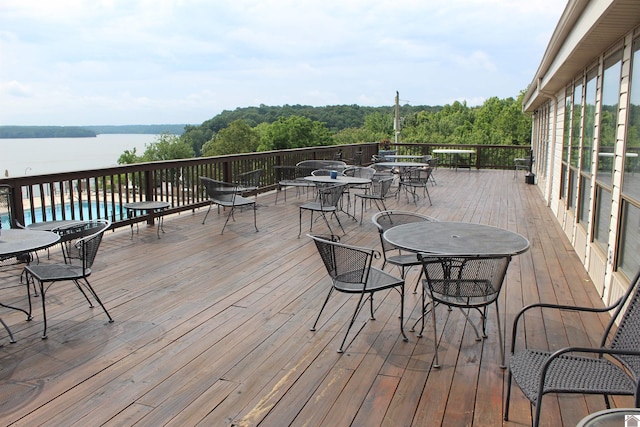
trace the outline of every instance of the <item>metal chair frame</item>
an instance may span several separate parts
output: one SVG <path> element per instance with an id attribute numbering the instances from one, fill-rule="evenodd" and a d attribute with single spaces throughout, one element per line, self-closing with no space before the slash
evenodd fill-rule
<path id="1" fill-rule="evenodd" d="M 374 310 L 374 293 L 394 288 L 400 295 L 401 300 L 400 307 L 400 330 L 404 342 L 408 341 L 403 325 L 404 311 L 404 279 L 395 277 L 383 271 L 372 266 L 372 260 L 381 256 L 375 250 L 343 244 L 338 242 L 335 236 L 327 237 L 312 235 L 306 235 L 313 240 L 332 281 L 332 285 L 310 331 L 315 331 L 320 317 L 334 290 L 340 292 L 359 295 L 358 303 L 351 318 L 344 337 L 337 353 L 343 353 L 347 339 L 360 311 L 366 304 L 366 300 L 369 299 L 370 319 L 375 321 Z M 349 343 L 354 342 L 359 330 Z"/>
<path id="2" fill-rule="evenodd" d="M 507 385 L 504 420 L 508 420 L 510 403 L 512 379 L 516 381 L 523 393 L 535 408 L 531 425 L 539 426 L 543 396 L 548 393 L 602 394 L 604 398 L 606 407 L 610 408 L 609 395 L 634 395 L 635 407 L 640 407 L 640 272 L 638 272 L 623 296 L 611 306 L 600 308 L 541 303 L 529 305 L 521 309 L 514 319 L 510 352 L 510 366 Z M 538 313 L 551 309 L 580 313 L 598 313 L 613 312 L 597 347 L 566 347 L 551 351 L 544 351 L 525 348 L 519 352 L 515 351 L 520 321 L 532 310 Z"/>
<path id="3" fill-rule="evenodd" d="M 333 234 L 330 224 L 326 215 L 328 213 L 332 214 L 336 219 L 344 234 L 346 233 L 337 214 L 338 204 L 341 200 L 343 192 L 348 185 L 344 183 L 336 184 L 324 184 L 318 183 L 317 186 L 318 201 L 308 202 L 300 206 L 299 211 L 299 230 L 298 239 L 302 232 L 302 215 L 304 210 L 308 210 L 311 214 L 310 223 L 310 232 L 312 231 L 313 221 L 313 212 L 319 212 L 327 225 L 331 234 Z"/>
<path id="4" fill-rule="evenodd" d="M 422 303 L 423 309 L 422 318 L 422 327 L 418 336 L 422 336 L 424 328 L 424 315 L 430 310 L 433 324 L 435 358 L 433 367 L 439 368 L 438 347 L 438 340 L 435 307 L 440 304 L 445 305 L 450 308 L 459 308 L 466 320 L 474 330 L 477 342 L 481 340 L 478 329 L 469 316 L 469 312 L 472 308 L 481 315 L 481 324 L 482 338 L 487 338 L 486 329 L 487 309 L 490 305 L 495 304 L 497 317 L 498 333 L 501 357 L 501 367 L 505 366 L 504 348 L 500 318 L 498 299 L 508 266 L 511 260 L 511 255 L 493 255 L 489 256 L 469 255 L 441 255 L 420 253 L 417 258 L 422 262 L 424 278 L 423 282 Z M 427 292 L 431 301 L 426 301 Z M 427 309 L 430 304 L 431 308 Z"/>
<path id="5" fill-rule="evenodd" d="M 27 294 L 29 302 L 29 321 L 31 317 L 31 295 L 29 287 L 30 282 L 35 288 L 35 281 L 39 286 L 43 317 L 43 332 L 42 339 L 47 339 L 46 293 L 53 283 L 64 281 L 72 281 L 88 302 L 90 307 L 95 307 L 82 287 L 85 287 L 102 308 L 108 318 L 110 324 L 114 321 L 87 278 L 92 274 L 92 267 L 104 234 L 111 224 L 108 220 L 95 220 L 88 223 L 87 230 L 93 231 L 77 241 L 73 246 L 82 261 L 81 265 L 61 264 L 45 264 L 29 265 L 24 268 L 27 280 Z M 67 258 L 74 255 L 67 253 Z"/>
<path id="6" fill-rule="evenodd" d="M 207 177 L 199 177 L 205 188 L 206 193 L 210 200 L 209 207 L 202 223 L 204 224 L 213 204 L 218 205 L 218 214 L 222 205 L 225 208 L 230 208 L 220 234 L 223 234 L 225 227 L 231 217 L 235 222 L 234 212 L 236 207 L 251 206 L 253 211 L 254 221 L 254 229 L 258 232 L 256 216 L 256 202 L 238 194 L 243 190 L 238 185 L 221 181 L 214 180 Z"/>

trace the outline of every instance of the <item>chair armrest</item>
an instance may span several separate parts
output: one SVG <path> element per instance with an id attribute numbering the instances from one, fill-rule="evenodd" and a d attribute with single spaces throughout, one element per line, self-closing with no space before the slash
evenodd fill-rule
<path id="1" fill-rule="evenodd" d="M 599 313 L 606 312 L 614 309 L 621 303 L 622 297 L 616 303 L 610 306 L 599 308 L 579 306 L 575 306 L 546 303 L 536 303 L 525 306 L 520 310 L 514 319 L 512 329 L 512 336 L 510 354 L 514 353 L 516 342 L 516 335 L 519 321 L 521 317 L 523 317 L 526 312 L 534 308 L 542 308 L 540 309 L 551 308 L 561 310 L 584 312 Z"/>

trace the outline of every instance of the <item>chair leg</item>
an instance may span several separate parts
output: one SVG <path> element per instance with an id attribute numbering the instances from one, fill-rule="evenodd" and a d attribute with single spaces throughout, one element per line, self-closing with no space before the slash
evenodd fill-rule
<path id="1" fill-rule="evenodd" d="M 501 355 L 501 361 L 500 368 L 502 369 L 506 369 L 505 358 L 505 354 L 504 341 L 502 333 L 502 329 L 501 325 L 499 309 L 497 299 L 495 303 L 496 307 L 497 322 L 499 342 Z"/>
<path id="2" fill-rule="evenodd" d="M 112 318 L 108 312 L 106 308 L 97 294 L 88 281 L 85 277 L 84 282 L 85 286 L 86 286 L 92 295 L 98 303 L 100 305 L 107 316 L 109 320 L 109 324 L 114 322 Z"/>
<path id="3" fill-rule="evenodd" d="M 333 291 L 333 287 L 331 287 L 327 296 L 321 308 L 315 321 L 313 325 L 310 329 L 312 331 L 316 331 L 316 327 L 322 313 L 329 300 L 330 296 L 331 296 Z"/>
<path id="4" fill-rule="evenodd" d="M 205 224 L 205 222 L 211 209 L 213 203 L 211 202 L 206 213 L 204 218 L 202 224 Z"/>
<path id="5" fill-rule="evenodd" d="M 512 375 L 511 370 L 509 370 L 508 375 L 506 387 L 506 396 L 504 412 L 503 419 L 504 421 L 508 421 L 509 414 L 510 400 L 511 391 Z"/>
<path id="6" fill-rule="evenodd" d="M 254 227 L 257 233 L 259 231 L 257 227 L 257 221 L 256 216 L 257 204 L 253 204 L 254 223 Z"/>
<path id="7" fill-rule="evenodd" d="M 439 360 L 438 355 L 438 344 L 437 329 L 436 324 L 435 305 L 431 308 L 433 326 L 434 338 L 434 348 L 435 356 L 433 368 L 440 368 Z"/>
<path id="8" fill-rule="evenodd" d="M 432 202 L 430 196 L 427 186 L 428 181 L 427 183 L 426 181 L 424 189 L 429 201 L 430 205 L 431 206 L 432 206 Z"/>
<path id="9" fill-rule="evenodd" d="M 47 321 L 46 317 L 45 296 L 45 291 L 44 284 L 40 281 L 38 280 L 39 285 L 40 289 L 40 294 L 42 307 L 43 321 L 43 334 L 41 338 L 43 339 L 47 339 Z"/>
<path id="10" fill-rule="evenodd" d="M 10 340 L 10 343 L 15 343 L 16 341 L 13 336 L 12 332 L 6 323 L 0 317 L 0 322 L 7 332 L 9 336 Z"/>
<path id="11" fill-rule="evenodd" d="M 233 205 L 230 209 L 229 213 L 226 219 L 220 234 L 222 235 L 227 224 L 229 220 L 233 215 L 234 209 Z"/>
<path id="12" fill-rule="evenodd" d="M 364 299 L 365 294 L 361 293 L 355 310 L 348 327 L 340 347 L 338 351 L 336 352 L 341 353 L 343 353 L 343 349 L 351 328 L 352 328 L 353 324 L 354 324 L 358 314 L 362 307 L 363 297 Z"/>

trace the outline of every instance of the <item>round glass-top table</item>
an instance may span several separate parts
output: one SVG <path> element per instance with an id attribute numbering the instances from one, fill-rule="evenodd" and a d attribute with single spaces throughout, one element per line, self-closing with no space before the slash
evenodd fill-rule
<path id="1" fill-rule="evenodd" d="M 492 226 L 462 222 L 416 222 L 397 226 L 389 229 L 383 234 L 383 238 L 396 247 L 413 252 L 444 254 L 487 255 L 515 255 L 525 252 L 529 247 L 529 241 L 518 233 Z"/>
<path id="2" fill-rule="evenodd" d="M 80 220 L 54 220 L 50 221 L 38 222 L 27 225 L 27 229 L 31 230 L 44 231 L 54 231 L 58 229 L 63 229 L 67 227 L 87 222 L 86 221 Z"/>
<path id="3" fill-rule="evenodd" d="M 157 225 L 157 237 L 160 238 L 160 231 L 164 232 L 163 223 L 164 211 L 170 207 L 170 203 L 163 201 L 153 201 L 145 201 L 131 202 L 123 204 L 122 207 L 126 210 L 128 218 L 135 218 L 138 216 L 138 212 L 146 212 L 152 216 L 157 214 L 158 218 Z M 133 222 L 130 224 L 131 228 L 131 238 L 133 238 Z M 136 222 L 136 231 L 139 232 L 138 222 Z"/>
<path id="4" fill-rule="evenodd" d="M 635 426 L 640 424 L 640 408 L 613 408 L 611 409 L 606 409 L 589 415 L 581 420 L 577 425 L 577 427 L 621 427 L 634 425 Z"/>
<path id="5" fill-rule="evenodd" d="M 41 231 L 22 229 L 2 229 L 0 232 L 0 256 L 6 257 L 15 256 L 23 253 L 35 251 L 49 247 L 55 244 L 59 241 L 60 237 L 57 233 L 46 231 Z"/>

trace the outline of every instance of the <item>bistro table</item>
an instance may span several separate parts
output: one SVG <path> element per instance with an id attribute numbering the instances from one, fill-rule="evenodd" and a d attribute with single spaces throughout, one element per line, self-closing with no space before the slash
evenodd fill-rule
<path id="1" fill-rule="evenodd" d="M 45 231 L 54 231 L 57 229 L 67 228 L 67 227 L 87 222 L 83 220 L 54 220 L 50 221 L 38 222 L 27 225 L 26 228 L 30 230 Z"/>
<path id="2" fill-rule="evenodd" d="M 325 184 L 337 184 L 358 185 L 371 184 L 372 180 L 368 178 L 356 177 L 341 175 L 339 175 L 335 178 L 331 178 L 330 176 L 323 175 L 319 176 L 307 176 L 303 179 L 316 183 Z M 348 212 L 341 208 L 340 210 L 354 220 L 357 221 L 356 217 Z M 354 215 L 355 213 L 355 202 L 354 204 Z"/>
<path id="3" fill-rule="evenodd" d="M 453 165 L 457 172 L 458 167 L 465 167 L 471 169 L 471 159 L 472 155 L 476 153 L 476 151 L 471 149 L 436 149 L 432 151 L 435 154 L 446 154 L 450 156 L 453 156 L 454 160 Z M 459 159 L 460 155 L 468 155 L 468 163 L 464 164 L 459 164 Z M 449 166 L 451 167 L 451 162 L 449 162 Z"/>
<path id="4" fill-rule="evenodd" d="M 170 203 L 162 201 L 141 201 L 137 202 L 126 203 L 121 206 L 127 211 L 127 218 L 134 218 L 138 216 L 138 212 L 145 212 L 154 214 L 158 214 L 157 234 L 158 240 L 160 237 L 160 229 L 164 234 L 163 223 L 164 210 L 170 207 Z M 133 237 L 133 221 L 131 224 L 131 240 Z M 140 232 L 136 221 L 136 233 Z"/>
<path id="5" fill-rule="evenodd" d="M 25 229 L 2 229 L 0 232 L 0 257 L 6 258 L 47 248 L 57 243 L 61 237 L 57 234 L 50 231 L 41 231 Z"/>
<path id="6" fill-rule="evenodd" d="M 47 248 L 57 243 L 61 237 L 57 234 L 49 231 L 40 231 L 24 229 L 4 229 L 0 231 L 0 258 L 5 259 L 27 253 Z M 30 311 L 9 305 L 4 304 L 0 302 L 0 306 L 20 311 L 26 314 L 28 319 L 32 318 Z M 10 342 L 15 342 L 11 332 L 6 324 L 2 322 L 10 337 Z"/>
<path id="7" fill-rule="evenodd" d="M 396 226 L 389 229 L 383 234 L 383 238 L 394 246 L 411 252 L 420 253 L 480 255 L 515 255 L 525 252 L 529 247 L 529 241 L 520 234 L 497 227 L 486 225 L 462 222 L 437 222 L 418 222 Z"/>
<path id="8" fill-rule="evenodd" d="M 529 249 L 530 243 L 526 238 L 517 233 L 493 226 L 462 222 L 433 222 L 421 221 L 393 227 L 384 232 L 383 238 L 396 247 L 415 253 L 424 253 L 448 255 L 468 255 L 491 256 L 507 255 L 511 256 L 523 253 Z M 422 320 L 421 336 L 424 328 L 424 315 L 427 311 L 428 304 L 425 300 L 424 288 L 422 293 L 423 314 L 419 320 Z"/>

